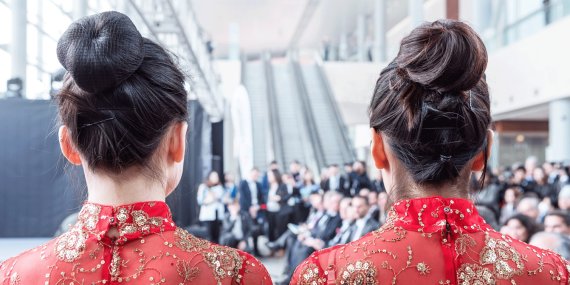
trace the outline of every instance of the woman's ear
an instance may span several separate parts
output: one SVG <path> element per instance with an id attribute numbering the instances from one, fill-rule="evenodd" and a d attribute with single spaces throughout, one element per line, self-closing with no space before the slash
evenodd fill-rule
<path id="1" fill-rule="evenodd" d="M 375 128 L 371 128 L 371 154 L 375 163 L 377 169 L 389 169 L 389 164 L 384 146 L 383 138 L 380 133 L 376 132 Z"/>
<path id="2" fill-rule="evenodd" d="M 474 161 L 472 165 L 472 171 L 482 171 L 484 167 L 487 162 L 485 159 L 490 157 L 493 143 L 493 139 L 494 133 L 492 130 L 488 129 L 487 132 L 487 147 L 478 154 L 475 157 Z M 486 154 L 485 156 L 485 152 L 486 150 Z"/>
<path id="3" fill-rule="evenodd" d="M 188 126 L 187 122 L 180 122 L 175 124 L 174 124 L 172 128 L 171 133 L 169 144 L 169 148 L 168 153 L 171 159 L 176 162 L 180 162 L 184 159 L 186 143 L 186 135 Z"/>
<path id="4" fill-rule="evenodd" d="M 71 164 L 76 165 L 81 165 L 81 158 L 78 151 L 74 148 L 71 139 L 70 135 L 69 130 L 66 126 L 60 126 L 58 134 L 60 147 L 62 153 Z"/>

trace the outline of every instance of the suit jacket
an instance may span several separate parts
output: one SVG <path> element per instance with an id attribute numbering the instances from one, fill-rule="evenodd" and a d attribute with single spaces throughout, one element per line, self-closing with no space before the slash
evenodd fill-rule
<path id="1" fill-rule="evenodd" d="M 247 180 L 242 180 L 239 185 L 239 197 L 240 208 L 244 211 L 249 211 L 249 209 L 252 205 L 252 194 Z M 262 209 L 266 203 L 266 198 L 262 190 L 261 183 L 255 181 L 257 188 L 257 195 L 258 203 Z"/>
<path id="2" fill-rule="evenodd" d="M 340 215 L 332 216 L 328 213 L 327 213 L 321 217 L 314 228 L 311 231 L 311 237 L 323 240 L 325 243 L 335 237 L 337 229 L 341 226 L 342 222 Z M 321 219 L 326 219 L 324 221 Z"/>
<path id="3" fill-rule="evenodd" d="M 350 187 L 349 185 L 350 183 L 344 175 L 340 175 L 338 180 L 338 189 L 336 189 L 338 191 L 344 194 L 345 194 L 347 188 L 351 188 Z M 326 192 L 328 191 L 332 188 L 330 184 L 331 180 L 329 177 L 327 180 L 323 181 L 325 183 L 321 183 L 321 188 Z M 336 190 L 334 189 L 332 189 L 332 190 Z M 349 186 L 349 187 L 345 187 L 348 186 Z"/>

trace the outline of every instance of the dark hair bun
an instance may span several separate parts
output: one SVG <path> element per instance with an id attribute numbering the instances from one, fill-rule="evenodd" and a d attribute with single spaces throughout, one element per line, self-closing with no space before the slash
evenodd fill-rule
<path id="1" fill-rule="evenodd" d="M 470 90 L 479 82 L 486 68 L 487 62 L 487 53 L 482 41 L 472 28 L 463 22 L 447 20 L 439 20 L 432 23 L 427 23 L 413 30 L 410 35 L 402 40 L 401 47 L 396 62 L 401 74 L 410 80 L 422 85 L 426 88 L 439 92 L 450 92 Z"/>
<path id="2" fill-rule="evenodd" d="M 57 46 L 57 55 L 60 62 L 71 75 L 76 84 L 83 90 L 90 93 L 96 93 L 116 87 L 134 73 L 140 66 L 144 57 L 143 38 L 129 18 L 122 13 L 111 11 L 82 18 L 72 23 L 60 39 Z"/>

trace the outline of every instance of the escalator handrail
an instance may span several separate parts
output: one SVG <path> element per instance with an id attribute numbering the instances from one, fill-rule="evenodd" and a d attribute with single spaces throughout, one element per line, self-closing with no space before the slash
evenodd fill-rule
<path id="1" fill-rule="evenodd" d="M 315 122 L 313 110 L 310 100 L 308 97 L 309 95 L 306 86 L 301 67 L 299 62 L 291 59 L 291 63 L 293 67 L 293 71 L 300 99 L 301 99 L 303 115 L 308 127 L 307 132 L 315 155 L 317 167 L 319 169 L 315 169 L 314 173 L 320 173 L 320 169 L 326 166 L 326 162 L 324 157 L 324 153 L 320 138 L 317 132 L 319 131 Z"/>
<path id="2" fill-rule="evenodd" d="M 282 129 L 280 120 L 277 114 L 278 110 L 277 105 L 275 98 L 276 94 L 275 90 L 273 69 L 271 65 L 271 59 L 263 57 L 263 62 L 265 74 L 267 90 L 267 96 L 269 111 L 269 118 L 272 128 L 270 128 L 271 136 L 273 140 L 274 150 L 274 157 L 284 170 L 286 169 L 286 163 L 285 159 L 283 141 L 281 131 Z"/>
<path id="3" fill-rule="evenodd" d="M 319 78 L 323 87 L 325 91 L 325 96 L 328 100 L 328 103 L 332 106 L 335 119 L 338 126 L 340 130 L 343 141 L 344 146 L 344 150 L 342 155 L 345 163 L 355 161 L 356 155 L 351 142 L 348 135 L 348 131 L 343 119 L 342 120 L 340 110 L 336 101 L 333 97 L 332 89 L 324 73 L 324 70 L 321 62 L 317 61 L 315 64 Z"/>

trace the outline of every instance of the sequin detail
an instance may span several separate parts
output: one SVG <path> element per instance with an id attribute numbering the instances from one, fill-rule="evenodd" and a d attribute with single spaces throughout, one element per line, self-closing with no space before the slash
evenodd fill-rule
<path id="1" fill-rule="evenodd" d="M 337 284 L 346 285 L 350 285 L 354 284 L 359 285 L 372 285 L 376 284 L 376 269 L 373 264 L 368 261 L 358 261 L 354 263 L 350 263 L 341 270 L 341 278 Z"/>
<path id="2" fill-rule="evenodd" d="M 457 278 L 460 285 L 490 285 L 495 284 L 495 279 L 493 273 L 488 269 L 480 266 L 476 264 L 463 264 L 459 269 L 457 273 Z"/>

